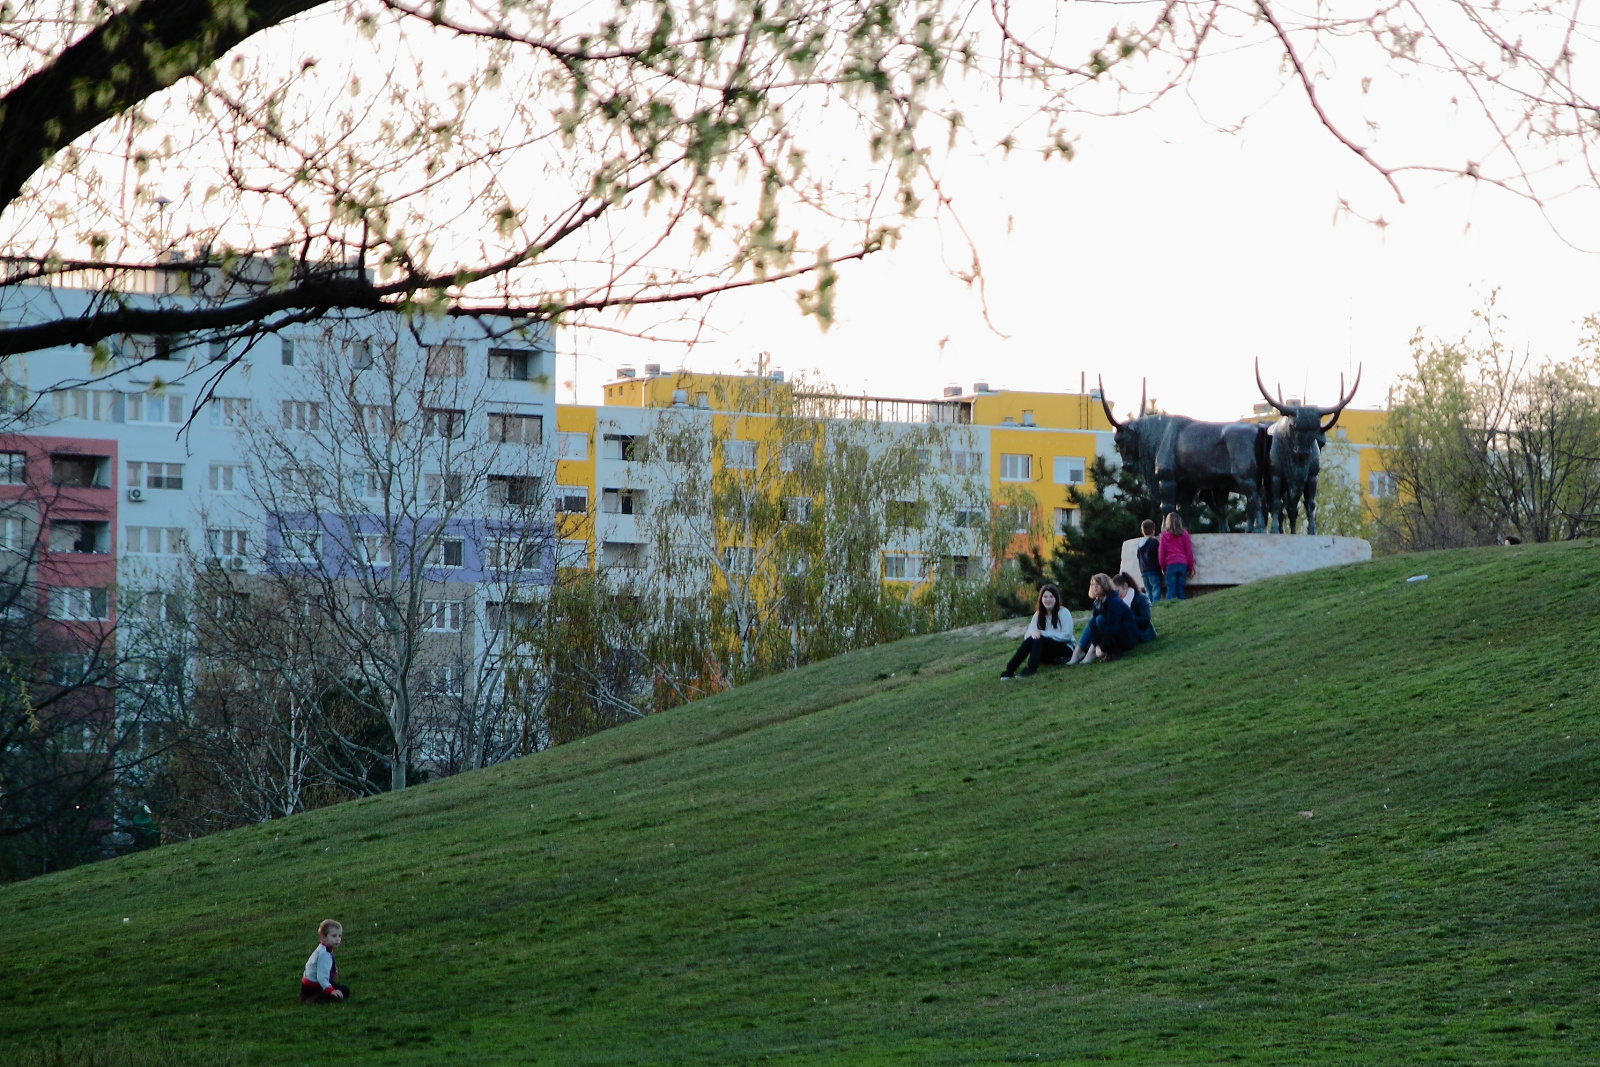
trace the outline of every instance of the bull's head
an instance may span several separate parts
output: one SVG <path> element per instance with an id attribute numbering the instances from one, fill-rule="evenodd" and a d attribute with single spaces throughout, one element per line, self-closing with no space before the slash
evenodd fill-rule
<path id="1" fill-rule="evenodd" d="M 1362 371 L 1359 365 L 1356 379 L 1347 395 L 1344 390 L 1344 379 L 1341 375 L 1339 404 L 1326 408 L 1309 405 L 1288 406 L 1281 400 L 1281 385 L 1278 397 L 1268 393 L 1261 378 L 1258 359 L 1255 368 L 1258 387 L 1264 399 L 1287 420 L 1291 446 L 1297 463 L 1308 463 L 1317 450 L 1325 445 L 1327 433 L 1334 428 L 1343 410 L 1353 398 L 1359 386 Z"/>
<path id="2" fill-rule="evenodd" d="M 1141 384 L 1141 399 L 1138 416 L 1118 423 L 1106 398 L 1102 380 L 1097 376 L 1099 395 L 1106 417 L 1115 430 L 1114 445 L 1118 453 L 1126 462 L 1132 460 L 1137 451 L 1138 428 L 1131 424 L 1144 416 L 1146 404 L 1146 390 L 1144 380 Z"/>

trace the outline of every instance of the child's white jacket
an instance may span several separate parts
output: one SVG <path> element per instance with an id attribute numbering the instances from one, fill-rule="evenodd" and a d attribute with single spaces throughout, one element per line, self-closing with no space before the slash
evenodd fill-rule
<path id="1" fill-rule="evenodd" d="M 327 993 L 333 990 L 334 957 L 324 944 L 319 943 L 308 959 L 303 974 L 303 982 L 314 983 Z"/>

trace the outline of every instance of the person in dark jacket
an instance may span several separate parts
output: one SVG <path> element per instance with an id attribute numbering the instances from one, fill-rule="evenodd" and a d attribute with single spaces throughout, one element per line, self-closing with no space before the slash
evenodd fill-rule
<path id="1" fill-rule="evenodd" d="M 1151 601 L 1145 594 L 1139 591 L 1137 583 L 1130 574 L 1123 572 L 1113 578 L 1113 582 L 1121 599 L 1127 604 L 1134 618 L 1140 643 L 1151 641 L 1158 637 L 1151 619 Z"/>
<path id="2" fill-rule="evenodd" d="M 1141 529 L 1144 539 L 1136 550 L 1138 565 L 1140 569 L 1143 588 L 1151 603 L 1158 601 L 1162 598 L 1163 577 L 1159 559 L 1159 540 L 1155 523 L 1147 519 L 1142 522 Z"/>
<path id="3" fill-rule="evenodd" d="M 1113 660 L 1135 647 L 1139 642 L 1137 627 L 1131 610 L 1116 593 L 1112 579 L 1103 572 L 1091 577 L 1088 594 L 1093 603 L 1093 614 L 1087 625 L 1087 645 L 1075 652 L 1070 664 L 1089 663 L 1099 660 Z"/>

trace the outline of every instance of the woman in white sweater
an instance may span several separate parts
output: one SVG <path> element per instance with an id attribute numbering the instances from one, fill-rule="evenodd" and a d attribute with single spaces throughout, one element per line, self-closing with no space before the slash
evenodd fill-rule
<path id="1" fill-rule="evenodd" d="M 1053 585 L 1047 584 L 1040 588 L 1035 611 L 1024 639 L 1001 675 L 1001 680 L 1010 680 L 1016 675 L 1018 666 L 1026 659 L 1028 665 L 1019 673 L 1025 677 L 1034 674 L 1041 664 L 1061 662 L 1071 656 L 1073 644 L 1073 629 L 1071 612 L 1061 610 L 1059 590 Z"/>

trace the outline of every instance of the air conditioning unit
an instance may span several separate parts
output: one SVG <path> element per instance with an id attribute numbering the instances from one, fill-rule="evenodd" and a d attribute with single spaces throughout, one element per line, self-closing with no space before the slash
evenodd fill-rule
<path id="1" fill-rule="evenodd" d="M 235 557 L 229 558 L 227 566 L 229 570 L 238 571 L 243 571 L 245 568 L 245 561 L 243 557 Z"/>
<path id="2" fill-rule="evenodd" d="M 145 490 L 140 487 L 131 487 L 127 489 L 127 499 L 131 502 L 141 502 L 144 500 Z"/>

